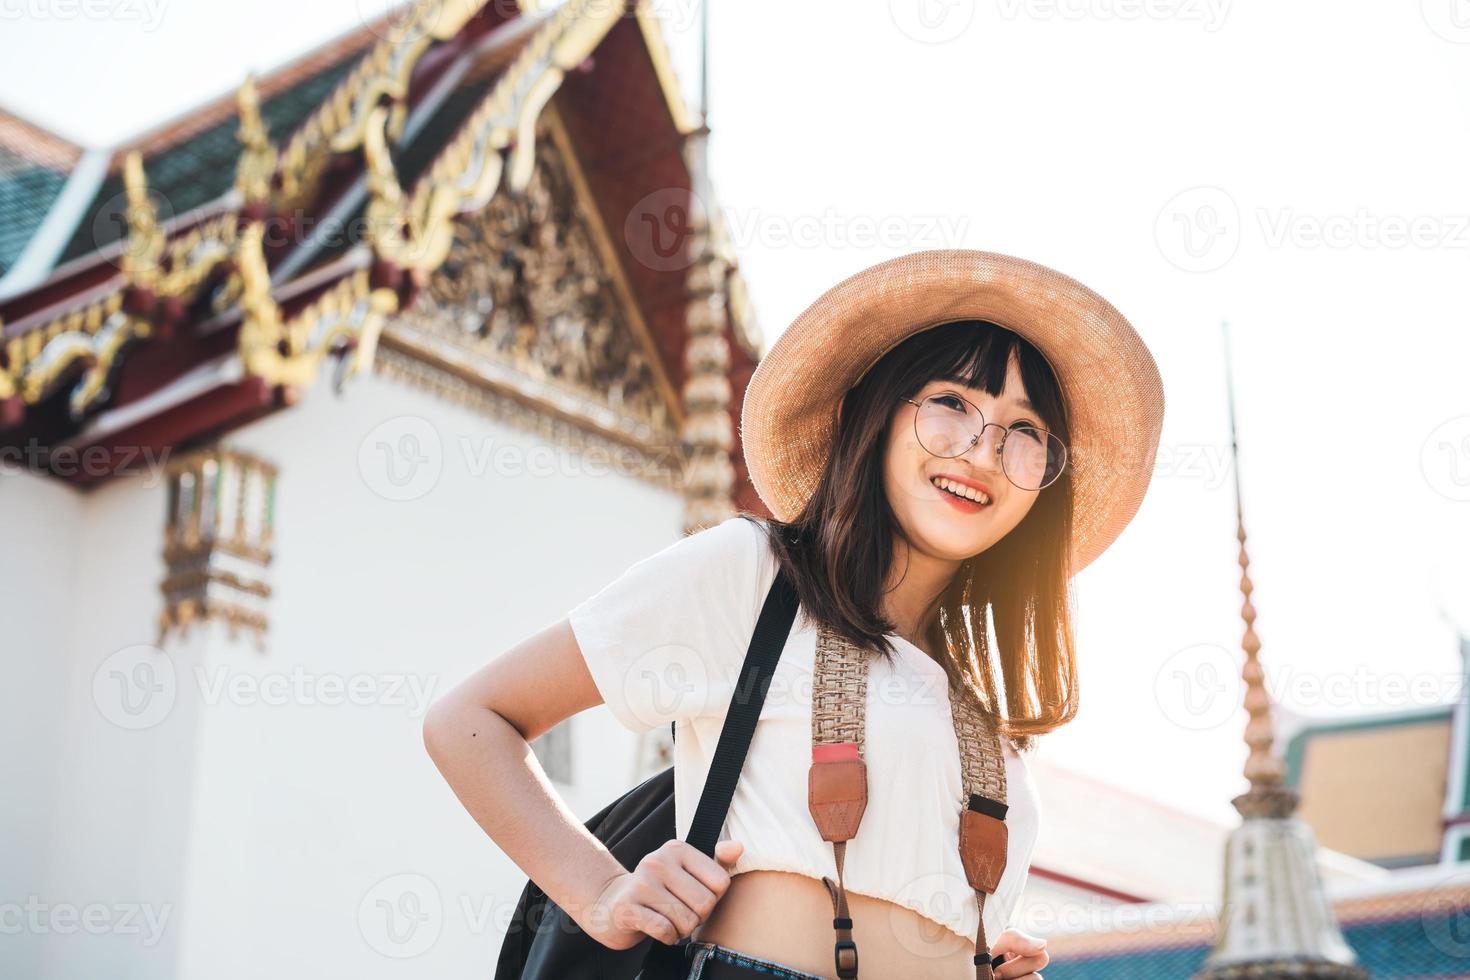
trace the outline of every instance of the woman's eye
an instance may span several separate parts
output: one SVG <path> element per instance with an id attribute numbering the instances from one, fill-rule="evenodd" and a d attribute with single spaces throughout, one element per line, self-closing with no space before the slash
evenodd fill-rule
<path id="1" fill-rule="evenodd" d="M 966 409 L 965 403 L 959 398 L 953 395 L 937 395 L 930 398 L 933 402 L 947 408 L 949 408 L 960 413 L 964 413 Z"/>
<path id="2" fill-rule="evenodd" d="M 1035 424 L 1028 421 L 1015 422 L 1009 427 L 1011 432 L 1036 442 L 1040 442 L 1042 436 L 1039 428 Z"/>

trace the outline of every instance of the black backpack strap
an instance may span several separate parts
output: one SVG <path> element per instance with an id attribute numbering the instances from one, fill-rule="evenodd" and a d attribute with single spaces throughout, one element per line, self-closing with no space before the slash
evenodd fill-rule
<path id="1" fill-rule="evenodd" d="M 793 585 L 780 569 L 766 598 L 751 640 L 691 826 L 686 842 L 712 857 L 719 832 L 726 818 L 737 782 L 778 661 L 793 624 L 798 607 L 798 599 Z"/>
<path id="2" fill-rule="evenodd" d="M 800 605 L 794 586 L 780 567 L 767 595 L 750 642 L 686 842 L 712 857 L 774 673 Z M 640 974 L 640 980 L 672 980 L 685 976 L 687 939 L 682 939 L 675 945 L 653 942 Z"/>

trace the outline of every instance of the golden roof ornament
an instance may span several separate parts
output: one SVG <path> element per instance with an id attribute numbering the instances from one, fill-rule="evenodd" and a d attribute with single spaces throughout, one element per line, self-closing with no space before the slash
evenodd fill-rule
<path id="1" fill-rule="evenodd" d="M 237 138 L 243 149 L 237 168 L 235 187 L 242 200 L 242 210 L 261 210 L 269 203 L 272 179 L 276 168 L 277 153 L 269 138 L 268 131 L 261 114 L 259 95 L 253 73 L 247 75 L 237 93 L 239 112 L 239 126 Z"/>
<path id="2" fill-rule="evenodd" d="M 123 176 L 126 206 L 124 215 L 127 229 L 121 255 L 121 270 L 130 283 L 140 288 L 149 289 L 155 286 L 159 277 L 159 260 L 164 251 L 165 239 L 154 204 L 149 196 L 141 152 L 136 149 L 128 152 L 124 159 Z"/>

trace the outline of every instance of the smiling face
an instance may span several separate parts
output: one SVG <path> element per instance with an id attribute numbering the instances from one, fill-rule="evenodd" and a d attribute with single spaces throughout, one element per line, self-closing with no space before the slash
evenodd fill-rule
<path id="1" fill-rule="evenodd" d="M 1076 665 L 1071 636 L 1068 559 L 1073 537 L 1073 482 L 1070 461 L 1071 419 L 1063 389 L 1043 352 L 1020 335 L 993 321 L 969 319 L 925 327 L 885 352 L 845 391 L 835 408 L 831 447 L 809 499 L 790 521 L 774 521 L 772 541 L 791 565 L 807 611 L 853 638 L 882 650 L 886 633 L 921 649 L 942 666 L 951 683 L 1003 698 L 1006 727 L 1027 736 L 1056 728 L 1076 715 Z M 937 420 L 973 402 L 976 418 L 961 414 L 931 427 L 925 414 L 924 439 L 940 456 L 926 451 L 915 431 L 916 403 L 946 392 L 958 399 L 932 403 Z M 993 499 L 985 507 L 954 500 L 932 482 L 947 474 L 967 486 L 981 485 Z M 1008 478 L 995 452 L 1002 432 L 1008 430 L 1007 463 L 1021 485 L 1042 488 L 1026 491 Z M 1041 431 L 1015 431 L 1024 422 L 1034 423 Z"/>
<path id="2" fill-rule="evenodd" d="M 905 537 L 914 549 L 941 559 L 962 560 L 984 552 L 1017 526 L 1031 509 L 1042 491 L 1020 489 L 1006 476 L 996 451 L 1002 432 L 998 425 L 987 425 L 980 439 L 959 455 L 947 459 L 931 454 L 919 443 L 915 429 L 916 406 L 901 400 L 893 413 L 884 455 L 884 487 L 891 507 Z M 948 392 L 967 400 L 984 413 L 985 420 L 1006 428 L 1024 420 L 1042 427 L 1040 415 L 1022 404 L 1027 398 L 1017 361 L 1013 356 L 1007 366 L 1004 388 L 998 397 L 955 381 L 930 381 L 912 399 L 920 404 L 930 396 Z M 951 490 L 967 496 L 988 498 L 988 504 L 959 499 Z M 942 403 L 963 411 L 963 403 L 953 398 Z M 952 490 L 941 489 L 947 479 Z"/>

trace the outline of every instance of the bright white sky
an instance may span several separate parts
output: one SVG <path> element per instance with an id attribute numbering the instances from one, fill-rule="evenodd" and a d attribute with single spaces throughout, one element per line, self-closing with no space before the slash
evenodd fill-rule
<path id="1" fill-rule="evenodd" d="M 964 246 L 1016 254 L 1056 267 L 1101 292 L 1130 318 L 1155 354 L 1166 386 L 1167 416 L 1156 477 L 1140 513 L 1111 550 L 1078 578 L 1083 707 L 1077 722 L 1043 741 L 1044 757 L 1221 820 L 1234 819 L 1227 800 L 1244 786 L 1237 666 L 1241 627 L 1220 321 L 1229 320 L 1233 337 L 1245 502 L 1260 639 L 1274 694 L 1294 711 L 1327 717 L 1444 703 L 1459 692 L 1455 635 L 1438 608 L 1470 628 L 1470 174 L 1470 21 L 1447 0 L 1232 5 L 1228 0 L 823 0 L 715 4 L 711 58 L 713 171 L 760 314 L 771 338 L 825 288 L 869 263 L 918 248 Z M 109 144 L 145 129 L 380 12 L 384 0 L 86 0 L 0 0 L 0 103 L 87 144 Z M 692 94 L 697 17 L 694 0 L 659 2 Z"/>

